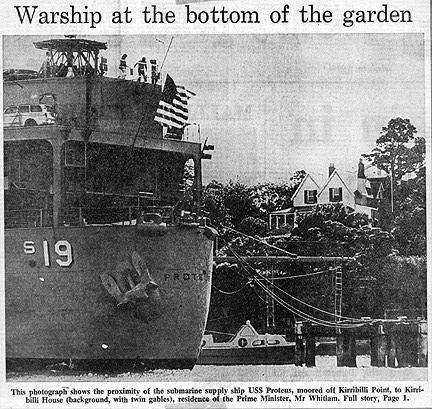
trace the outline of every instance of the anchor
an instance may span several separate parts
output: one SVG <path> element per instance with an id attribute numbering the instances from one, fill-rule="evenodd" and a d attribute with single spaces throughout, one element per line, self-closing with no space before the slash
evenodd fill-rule
<path id="1" fill-rule="evenodd" d="M 159 317 L 162 313 L 162 302 L 158 284 L 153 279 L 145 262 L 138 252 L 134 251 L 131 256 L 131 260 L 126 262 L 120 262 L 112 275 L 108 274 L 101 274 L 102 283 L 110 295 L 114 297 L 119 307 L 130 309 L 129 310 L 133 317 L 141 320 L 145 322 L 151 321 Z"/>

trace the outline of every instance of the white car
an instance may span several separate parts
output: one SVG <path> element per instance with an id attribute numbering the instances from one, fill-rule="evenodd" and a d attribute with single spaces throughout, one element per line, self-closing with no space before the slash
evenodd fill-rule
<path id="1" fill-rule="evenodd" d="M 3 113 L 3 127 L 16 126 L 25 126 L 48 125 L 54 124 L 56 116 L 53 106 L 42 104 L 24 104 L 16 106 L 10 106 L 5 109 Z"/>

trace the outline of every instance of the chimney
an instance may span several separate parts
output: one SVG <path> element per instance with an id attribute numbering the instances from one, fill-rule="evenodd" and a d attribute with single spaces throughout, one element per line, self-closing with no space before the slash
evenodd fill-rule
<path id="1" fill-rule="evenodd" d="M 360 179 L 366 179 L 365 172 L 365 167 L 361 158 L 360 157 L 358 165 L 358 169 L 357 178 Z"/>
<path id="2" fill-rule="evenodd" d="M 330 163 L 329 168 L 329 176 L 328 174 L 329 178 L 335 170 L 335 166 L 334 163 Z"/>

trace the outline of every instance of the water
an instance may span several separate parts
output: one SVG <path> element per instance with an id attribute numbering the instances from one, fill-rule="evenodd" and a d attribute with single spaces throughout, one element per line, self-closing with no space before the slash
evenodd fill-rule
<path id="1" fill-rule="evenodd" d="M 261 365 L 229 366 L 195 366 L 193 370 L 157 370 L 142 372 L 126 372 L 117 374 L 109 373 L 80 372 L 68 369 L 45 370 L 30 372 L 11 372 L 7 374 L 7 380 L 13 382 L 240 382 L 279 382 L 284 381 L 297 382 L 320 381 L 342 381 L 346 382 L 359 381 L 427 381 L 427 368 L 382 368 L 370 367 L 370 356 L 357 356 L 357 368 L 336 367 L 336 356 L 316 356 L 316 367 L 310 368 L 291 365 Z"/>

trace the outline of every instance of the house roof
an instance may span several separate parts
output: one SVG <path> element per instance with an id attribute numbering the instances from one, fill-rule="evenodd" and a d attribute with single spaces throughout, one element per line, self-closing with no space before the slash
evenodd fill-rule
<path id="1" fill-rule="evenodd" d="M 371 164 L 365 166 L 365 175 L 367 179 L 375 179 L 386 178 L 388 175 L 388 173 L 383 170 L 378 168 L 375 166 Z"/>
<path id="2" fill-rule="evenodd" d="M 276 211 L 270 212 L 271 215 L 278 215 L 293 214 L 295 210 L 295 209 L 291 207 L 292 208 L 278 210 Z"/>
<path id="3" fill-rule="evenodd" d="M 352 174 L 352 172 L 343 171 L 338 169 L 335 169 L 328 179 L 327 181 L 319 192 L 318 197 L 325 189 L 332 180 L 337 177 L 342 183 L 351 195 L 354 195 L 356 188 L 353 189 L 353 187 L 356 187 L 356 179 L 353 179 Z M 356 177 L 356 174 L 353 175 Z"/>
<path id="4" fill-rule="evenodd" d="M 290 200 L 294 200 L 297 195 L 302 189 L 303 185 L 306 183 L 307 179 L 310 179 L 316 186 L 318 191 L 320 190 L 322 185 L 324 184 L 326 179 L 325 175 L 313 172 L 310 172 L 306 174 L 306 175 L 303 179 L 299 185 Z"/>
<path id="5" fill-rule="evenodd" d="M 353 195 L 357 193 L 365 197 L 372 198 L 374 197 L 372 187 L 369 180 L 370 174 L 372 180 L 386 177 L 387 173 L 385 171 L 381 170 L 374 166 L 369 165 L 365 171 L 366 179 L 358 178 L 357 171 L 348 171 L 341 169 L 335 169 L 332 174 L 328 177 L 325 175 L 317 173 L 308 172 L 300 184 L 293 195 L 292 198 L 293 201 L 302 190 L 304 185 L 309 178 L 316 186 L 319 195 L 323 192 L 330 182 L 332 180 L 337 177 L 345 187 L 349 193 Z"/>

